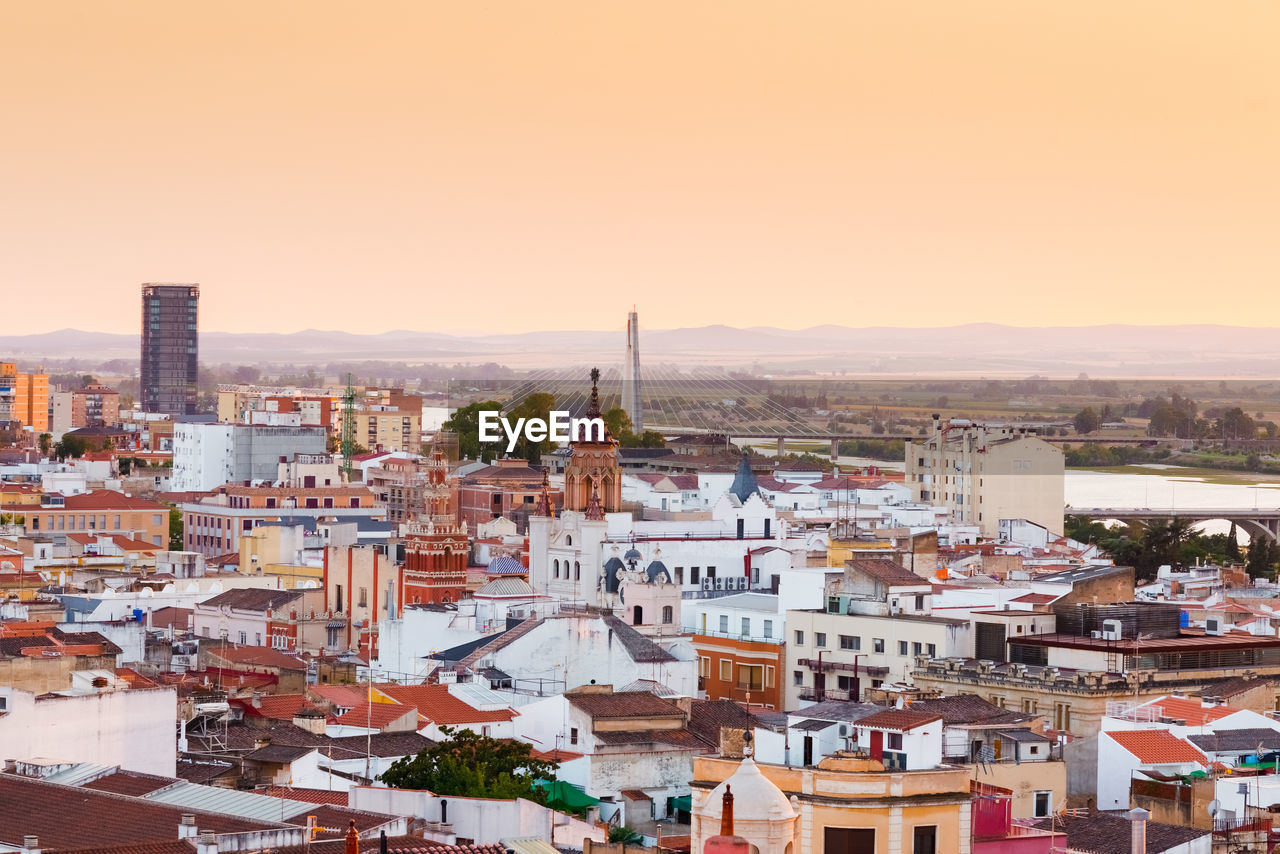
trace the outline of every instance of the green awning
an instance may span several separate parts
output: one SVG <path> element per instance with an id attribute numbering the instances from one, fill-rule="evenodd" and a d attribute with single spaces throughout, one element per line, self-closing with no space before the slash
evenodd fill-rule
<path id="1" fill-rule="evenodd" d="M 547 806 L 557 809 L 563 809 L 574 811 L 597 805 L 601 800 L 588 795 L 580 789 L 566 782 L 557 780 L 553 781 L 540 780 L 535 783 L 536 788 L 547 792 L 548 797 Z"/>
<path id="2" fill-rule="evenodd" d="M 677 810 L 691 813 L 692 809 L 692 799 L 691 795 L 686 795 L 673 798 L 673 807 Z"/>

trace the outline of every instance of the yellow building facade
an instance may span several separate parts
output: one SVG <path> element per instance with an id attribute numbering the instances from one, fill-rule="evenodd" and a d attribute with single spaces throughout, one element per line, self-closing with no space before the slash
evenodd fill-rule
<path id="1" fill-rule="evenodd" d="M 886 771 L 880 761 L 855 758 L 827 757 L 815 767 L 792 767 L 759 763 L 758 770 L 789 799 L 798 816 L 794 825 L 794 838 L 782 850 L 812 854 L 851 850 L 888 854 L 923 849 L 915 844 L 917 839 L 932 839 L 935 852 L 971 853 L 971 802 L 969 769 L 949 766 L 917 771 Z M 719 825 L 707 817 L 718 815 L 711 801 L 714 789 L 741 769 L 741 760 L 703 757 L 695 759 L 692 787 L 692 851 L 701 851 L 706 839 L 719 833 Z"/>

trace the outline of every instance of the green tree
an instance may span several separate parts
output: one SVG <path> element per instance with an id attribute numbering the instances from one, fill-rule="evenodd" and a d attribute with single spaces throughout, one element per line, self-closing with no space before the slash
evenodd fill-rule
<path id="1" fill-rule="evenodd" d="M 650 430 L 646 430 L 639 434 L 634 433 L 633 424 L 626 411 L 619 407 L 615 407 L 603 413 L 602 417 L 611 436 L 616 439 L 621 447 L 665 447 L 665 439 L 660 433 Z"/>
<path id="2" fill-rule="evenodd" d="M 536 759 L 529 744 L 521 741 L 498 739 L 476 734 L 473 730 L 441 727 L 441 731 L 447 738 L 411 757 L 402 757 L 378 778 L 392 788 L 427 789 L 439 795 L 503 799 L 524 798 L 545 804 L 545 793 L 535 787 L 535 781 L 554 778 L 559 763 Z"/>
<path id="3" fill-rule="evenodd" d="M 1225 557 L 1231 562 L 1238 563 L 1243 559 L 1239 547 L 1237 528 L 1236 523 L 1232 522 L 1225 546 Z"/>
<path id="4" fill-rule="evenodd" d="M 1087 406 L 1076 414 L 1073 420 L 1076 432 L 1082 435 L 1088 434 L 1097 431 L 1101 426 L 1102 420 L 1098 413 L 1091 406 Z"/>
<path id="5" fill-rule="evenodd" d="M 52 435 L 46 432 L 40 434 L 38 438 L 38 445 L 41 455 L 48 456 L 52 447 Z"/>
<path id="6" fill-rule="evenodd" d="M 1280 557 L 1280 550 L 1272 540 L 1266 536 L 1256 535 L 1251 538 L 1247 552 L 1246 563 L 1246 570 L 1251 578 L 1274 579 L 1276 572 L 1276 564 Z"/>
<path id="7" fill-rule="evenodd" d="M 184 551 L 184 524 L 181 511 L 176 507 L 169 510 L 169 543 L 168 548 L 172 551 Z"/>
<path id="8" fill-rule="evenodd" d="M 62 461 L 68 458 L 77 458 L 82 457 L 88 448 L 85 440 L 72 434 L 66 434 L 54 447 L 54 453 L 58 460 Z"/>
<path id="9" fill-rule="evenodd" d="M 1226 439 L 1253 439 L 1257 437 L 1259 429 L 1257 423 L 1239 407 L 1234 407 L 1223 412 L 1215 421 L 1213 431 L 1217 438 Z"/>
<path id="10" fill-rule="evenodd" d="M 608 842 L 616 844 L 637 844 L 642 841 L 642 835 L 638 831 L 631 827 L 626 825 L 618 825 L 609 827 L 608 838 Z"/>
<path id="11" fill-rule="evenodd" d="M 459 458 L 481 460 L 489 463 L 504 446 L 497 444 L 481 443 L 479 439 L 479 418 L 481 412 L 502 413 L 502 404 L 496 401 L 491 400 L 482 402 L 476 402 L 457 409 L 452 417 L 444 422 L 442 428 L 453 433 L 458 437 Z"/>

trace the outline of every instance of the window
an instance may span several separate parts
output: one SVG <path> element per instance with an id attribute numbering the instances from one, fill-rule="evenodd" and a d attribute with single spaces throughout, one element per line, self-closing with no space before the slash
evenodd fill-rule
<path id="1" fill-rule="evenodd" d="M 937 837 L 936 826 L 918 826 L 914 828 L 913 841 L 913 854 L 937 854 L 936 839 Z"/>
<path id="2" fill-rule="evenodd" d="M 823 842 L 821 854 L 871 854 L 876 851 L 876 841 L 875 830 L 870 828 L 844 828 L 827 826 L 823 828 Z"/>
<path id="3" fill-rule="evenodd" d="M 580 562 L 575 560 L 574 565 L 574 580 L 576 581 L 580 580 Z"/>
<path id="4" fill-rule="evenodd" d="M 795 634 L 795 644 L 798 646 L 803 646 L 805 642 L 804 637 L 804 632 L 796 629 Z"/>
<path id="5" fill-rule="evenodd" d="M 936 658 L 937 654 L 936 645 L 931 643 L 926 646 L 927 653 L 930 658 Z"/>
<path id="6" fill-rule="evenodd" d="M 690 568 L 690 584 L 697 585 L 700 581 L 700 568 L 695 566 Z"/>
<path id="7" fill-rule="evenodd" d="M 860 650 L 860 637 L 856 636 L 840 635 L 838 637 L 840 649 L 845 650 Z"/>
<path id="8" fill-rule="evenodd" d="M 920 611 L 924 609 L 924 598 L 923 594 L 917 594 L 915 597 L 915 610 Z"/>
<path id="9" fill-rule="evenodd" d="M 898 654 L 904 656 L 908 654 L 908 641 L 898 641 Z"/>
<path id="10" fill-rule="evenodd" d="M 719 676 L 721 682 L 731 682 L 733 677 L 732 667 L 733 665 L 731 659 L 720 659 Z"/>
<path id="11" fill-rule="evenodd" d="M 574 727 L 570 729 L 570 733 L 569 740 L 571 745 L 577 745 L 579 742 L 579 732 L 578 728 Z"/>
<path id="12" fill-rule="evenodd" d="M 364 608 L 368 608 L 367 599 L 367 587 L 359 587 L 359 607 Z"/>
<path id="13" fill-rule="evenodd" d="M 247 633 L 244 631 L 239 631 L 239 644 L 243 645 L 247 645 Z"/>
<path id="14" fill-rule="evenodd" d="M 798 670 L 793 672 L 793 685 L 798 686 L 804 686 L 804 681 L 803 672 Z"/>
<path id="15" fill-rule="evenodd" d="M 339 584 L 340 585 L 336 585 L 336 611 L 340 613 L 344 611 L 343 602 L 344 604 L 343 593 L 343 586 Z"/>
<path id="16" fill-rule="evenodd" d="M 751 622 L 749 617 L 743 617 L 741 620 L 741 635 L 744 637 L 751 637 Z"/>
<path id="17" fill-rule="evenodd" d="M 775 668 L 771 666 L 765 666 L 765 680 L 764 682 L 765 688 L 773 688 L 775 684 Z"/>
<path id="18" fill-rule="evenodd" d="M 912 655 L 918 656 L 922 654 L 923 650 L 922 643 L 918 642 L 914 642 L 912 646 Z"/>
<path id="19" fill-rule="evenodd" d="M 1034 699 L 1024 698 L 1021 705 L 1023 714 L 1035 714 L 1037 710 L 1037 701 Z"/>
<path id="20" fill-rule="evenodd" d="M 558 559 L 553 560 L 553 578 L 560 578 L 560 563 Z"/>
<path id="21" fill-rule="evenodd" d="M 763 621 L 763 636 L 766 638 L 773 638 L 773 621 L 767 619 Z"/>
<path id="22" fill-rule="evenodd" d="M 760 691 L 763 687 L 763 667 L 758 665 L 753 666 L 745 665 L 738 665 L 738 688 L 750 691 Z"/>
<path id="23" fill-rule="evenodd" d="M 891 732 L 886 734 L 886 745 L 888 749 L 898 751 L 903 750 L 903 733 Z"/>
<path id="24" fill-rule="evenodd" d="M 1000 695 L 990 695 L 990 702 L 995 706 L 1002 709 L 1006 707 L 1006 702 L 1004 697 Z"/>
<path id="25" fill-rule="evenodd" d="M 826 633 L 815 633 L 815 647 L 824 648 L 827 646 Z"/>
<path id="26" fill-rule="evenodd" d="M 1034 817 L 1047 817 L 1051 814 L 1052 806 L 1052 791 L 1036 791 L 1034 797 Z"/>
<path id="27" fill-rule="evenodd" d="M 885 641 L 881 638 L 873 638 L 873 652 L 882 654 L 885 650 Z"/>
<path id="28" fill-rule="evenodd" d="M 664 606 L 662 610 L 662 623 L 669 625 L 673 623 L 673 606 Z"/>
<path id="29" fill-rule="evenodd" d="M 1054 714 L 1054 729 L 1069 731 L 1071 727 L 1071 722 L 1070 705 L 1066 703 L 1056 703 Z"/>
<path id="30" fill-rule="evenodd" d="M 709 657 L 700 657 L 699 662 L 699 676 L 705 679 L 710 676 L 710 661 Z"/>
<path id="31" fill-rule="evenodd" d="M 262 646 L 262 633 L 255 633 L 255 646 Z"/>
<path id="32" fill-rule="evenodd" d="M 674 580 L 676 584 L 683 585 L 684 579 L 684 568 L 678 566 L 674 568 L 675 577 Z"/>
<path id="33" fill-rule="evenodd" d="M 722 633 L 727 634 L 729 630 L 729 618 L 726 614 L 719 617 L 719 631 Z"/>

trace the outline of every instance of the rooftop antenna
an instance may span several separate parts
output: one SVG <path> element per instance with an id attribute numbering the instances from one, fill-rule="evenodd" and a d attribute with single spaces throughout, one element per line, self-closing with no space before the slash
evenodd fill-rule
<path id="1" fill-rule="evenodd" d="M 343 476 L 345 482 L 350 483 L 352 470 L 355 444 L 355 392 L 352 382 L 352 374 L 348 373 L 346 389 L 343 396 L 343 419 L 341 439 L 341 452 L 343 456 Z"/>

